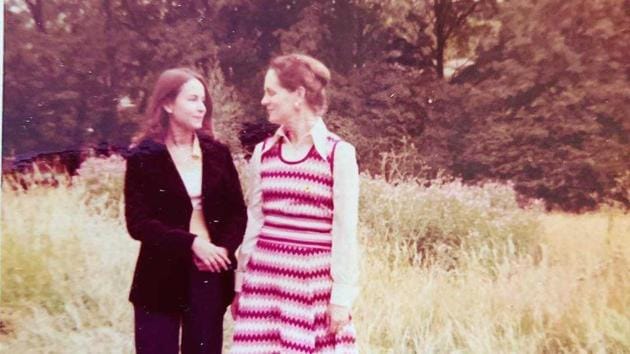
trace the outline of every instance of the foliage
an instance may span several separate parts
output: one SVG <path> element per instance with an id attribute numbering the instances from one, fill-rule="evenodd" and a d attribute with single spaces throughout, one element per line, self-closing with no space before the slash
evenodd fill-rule
<path id="1" fill-rule="evenodd" d="M 107 216 L 117 219 L 123 216 L 122 206 L 124 201 L 122 194 L 124 183 L 125 160 L 119 155 L 112 155 L 107 158 L 90 158 L 83 162 L 75 177 L 73 177 L 73 184 L 78 188 L 85 190 L 85 199 L 84 203 L 97 213 L 98 215 Z"/>
<path id="2" fill-rule="evenodd" d="M 399 52 L 396 58 L 397 62 L 416 67 L 429 67 L 433 69 L 438 77 L 443 78 L 445 74 L 445 65 L 449 58 L 470 57 L 470 44 L 488 34 L 492 29 L 491 23 L 484 21 L 493 16 L 497 10 L 497 1 L 493 0 L 430 0 L 424 1 L 414 0 L 396 1 L 392 0 L 384 1 L 367 1 L 367 3 L 378 4 L 383 21 L 392 31 L 396 40 L 394 48 Z"/>
<path id="3" fill-rule="evenodd" d="M 478 63 L 458 78 L 468 92 L 466 96 L 466 109 L 470 119 L 461 142 L 464 147 L 453 161 L 453 171 L 468 180 L 483 180 L 490 178 L 514 181 L 518 191 L 526 195 L 545 199 L 550 207 L 559 207 L 575 211 L 594 208 L 601 200 L 616 201 L 628 207 L 630 203 L 628 191 L 619 191 L 618 182 L 627 173 L 630 160 L 628 149 L 630 126 L 624 116 L 628 109 L 626 59 L 630 46 L 619 29 L 629 27 L 628 17 L 624 15 L 623 4 L 617 1 L 589 1 L 567 2 L 549 0 L 506 5 L 500 19 L 502 24 L 498 37 L 486 40 L 480 51 Z M 556 13 L 563 13 L 559 20 Z"/>
<path id="4" fill-rule="evenodd" d="M 462 265 L 461 253 L 475 254 L 484 260 L 490 269 L 500 264 L 500 259 L 531 253 L 536 242 L 536 237 L 539 233 L 536 209 L 524 210 L 519 208 L 515 192 L 510 185 L 490 184 L 476 187 L 466 186 L 459 181 L 442 181 L 438 180 L 397 182 L 393 186 L 378 179 L 365 179 L 362 184 L 362 219 L 373 234 L 374 241 L 389 245 L 394 248 L 416 250 L 411 255 L 410 263 L 418 265 L 437 262 L 447 269 Z"/>
<path id="5" fill-rule="evenodd" d="M 333 71 L 327 124 L 357 146 L 362 170 L 381 174 L 383 154 L 408 153 L 413 145 L 416 158 L 405 158 L 404 174 L 433 178 L 441 171 L 471 184 L 486 181 L 512 182 L 522 196 L 545 200 L 547 207 L 576 211 L 592 210 L 605 203 L 629 207 L 628 170 L 630 163 L 628 131 L 627 66 L 625 59 L 630 52 L 624 36 L 629 25 L 621 0 L 575 1 L 544 0 L 533 2 L 497 1 L 406 0 L 402 1 L 341 0 L 327 2 L 286 0 L 258 1 L 244 0 L 196 1 L 90 0 L 80 2 L 65 0 L 12 0 L 4 2 L 6 35 L 3 125 L 4 157 L 18 160 L 42 153 L 84 149 L 100 145 L 126 148 L 140 125 L 151 85 L 162 70 L 176 66 L 193 66 L 211 81 L 217 135 L 236 152 L 249 150 L 276 127 L 269 125 L 260 104 L 263 75 L 270 57 L 292 51 L 308 53 L 323 60 Z"/>
<path id="6" fill-rule="evenodd" d="M 462 117 L 462 102 L 458 101 L 457 88 L 451 90 L 447 83 L 435 79 L 435 74 L 429 71 L 418 71 L 395 64 L 382 65 L 376 64 L 369 64 L 355 71 L 345 79 L 338 77 L 331 91 L 331 108 L 328 117 L 328 123 L 344 137 L 356 145 L 359 153 L 361 166 L 372 173 L 380 173 L 381 154 L 393 151 L 402 151 L 408 147 L 404 142 L 416 146 L 415 159 L 426 163 L 434 172 L 441 169 L 450 172 L 449 166 L 457 141 L 453 141 L 453 137 L 460 127 L 457 123 Z M 416 170 L 414 174 L 419 175 L 427 171 Z M 421 177 L 436 177 L 433 173 Z"/>
<path id="7" fill-rule="evenodd" d="M 137 132 L 142 113 L 146 105 L 151 85 L 162 70 L 176 66 L 193 66 L 213 80 L 212 91 L 221 106 L 219 119 L 223 123 L 229 119 L 224 116 L 234 114 L 234 95 L 225 87 L 218 63 L 218 52 L 213 35 L 204 19 L 214 9 L 201 6 L 186 8 L 174 3 L 92 0 L 84 2 L 51 1 L 43 4 L 44 32 L 35 30 L 27 11 L 20 7 L 20 1 L 5 2 L 7 36 L 6 75 L 4 79 L 4 101 L 8 103 L 4 111 L 5 151 L 9 154 L 19 154 L 31 151 L 56 151 L 96 145 L 102 142 L 115 146 L 126 147 Z"/>

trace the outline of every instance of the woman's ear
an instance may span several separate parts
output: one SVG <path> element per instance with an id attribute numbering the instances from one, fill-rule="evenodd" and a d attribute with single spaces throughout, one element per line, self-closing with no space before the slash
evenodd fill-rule
<path id="1" fill-rule="evenodd" d="M 173 112 L 173 103 L 169 103 L 163 105 L 162 107 L 167 114 L 172 114 Z"/>
<path id="2" fill-rule="evenodd" d="M 305 89 L 303 86 L 299 86 L 295 91 L 295 92 L 300 98 L 305 99 L 306 90 Z"/>

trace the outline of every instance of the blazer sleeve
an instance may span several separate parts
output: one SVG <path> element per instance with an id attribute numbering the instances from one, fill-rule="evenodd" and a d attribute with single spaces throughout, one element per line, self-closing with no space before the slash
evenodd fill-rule
<path id="1" fill-rule="evenodd" d="M 235 254 L 236 250 L 242 242 L 247 222 L 247 213 L 238 173 L 235 167 L 229 148 L 222 146 L 222 150 L 224 166 L 223 171 L 224 171 L 222 185 L 221 195 L 223 215 L 223 220 L 217 227 L 221 237 L 214 242 L 219 246 L 225 247 L 231 255 Z"/>
<path id="2" fill-rule="evenodd" d="M 190 251 L 195 235 L 184 230 L 168 226 L 155 217 L 155 213 L 151 205 L 151 200 L 147 194 L 147 184 L 149 176 L 145 176 L 144 172 L 145 154 L 137 153 L 133 153 L 128 158 L 124 184 L 125 214 L 127 229 L 131 237 L 153 247 L 162 249 L 168 252 L 174 252 L 184 254 Z"/>

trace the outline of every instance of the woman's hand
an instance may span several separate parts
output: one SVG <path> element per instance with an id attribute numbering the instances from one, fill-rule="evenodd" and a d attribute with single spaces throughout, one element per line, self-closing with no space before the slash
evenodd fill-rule
<path id="1" fill-rule="evenodd" d="M 348 307 L 333 304 L 329 304 L 326 314 L 328 326 L 329 326 L 329 332 L 333 333 L 337 333 L 341 329 L 350 322 L 350 312 Z"/>
<path id="2" fill-rule="evenodd" d="M 229 259 L 227 250 L 225 248 L 216 246 L 211 243 L 207 240 L 200 237 L 196 237 L 193 242 L 192 246 L 193 256 L 193 260 L 195 264 L 200 271 L 204 271 L 219 272 L 223 270 L 228 270 L 231 263 Z"/>
<path id="3" fill-rule="evenodd" d="M 230 309 L 232 317 L 236 320 L 237 315 L 239 307 L 240 296 L 240 292 L 236 292 L 232 302 L 231 305 Z"/>

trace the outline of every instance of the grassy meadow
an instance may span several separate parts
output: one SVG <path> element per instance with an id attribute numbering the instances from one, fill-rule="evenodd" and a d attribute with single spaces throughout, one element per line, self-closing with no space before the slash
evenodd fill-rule
<path id="1" fill-rule="evenodd" d="M 615 210 L 579 215 L 544 212 L 535 202 L 527 207 L 519 206 L 511 185 L 466 186 L 455 180 L 431 181 L 386 181 L 377 177 L 361 176 L 360 237 L 362 251 L 361 295 L 353 311 L 361 353 L 630 353 L 630 215 Z M 117 157 L 87 160 L 76 177 L 54 176 L 37 169 L 33 175 L 3 178 L 2 191 L 1 290 L 0 297 L 0 353 L 133 353 L 132 309 L 127 297 L 138 246 L 126 233 L 121 192 L 124 161 Z M 226 315 L 226 345 L 230 345 L 231 319 Z M 57 187 L 50 186 L 51 177 L 61 181 Z M 30 186 L 27 190 L 17 187 L 21 184 Z"/>

